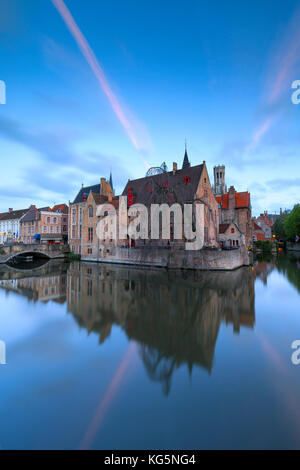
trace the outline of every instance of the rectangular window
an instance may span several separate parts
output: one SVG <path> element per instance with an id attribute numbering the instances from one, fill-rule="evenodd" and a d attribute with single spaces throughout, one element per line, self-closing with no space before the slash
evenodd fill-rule
<path id="1" fill-rule="evenodd" d="M 89 242 L 93 242 L 93 228 L 88 228 L 88 240 Z"/>

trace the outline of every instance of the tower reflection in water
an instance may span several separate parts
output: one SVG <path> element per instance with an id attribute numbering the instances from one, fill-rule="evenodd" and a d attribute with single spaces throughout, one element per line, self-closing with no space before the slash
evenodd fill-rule
<path id="1" fill-rule="evenodd" d="M 75 262 L 69 265 L 61 262 L 50 262 L 34 271 L 20 272 L 7 267 L 0 269 L 0 286 L 8 291 L 12 290 L 34 301 L 67 303 L 67 308 L 78 324 L 89 332 L 97 332 L 101 344 L 110 336 L 113 325 L 117 325 L 124 330 L 129 340 L 135 341 L 138 345 L 140 356 L 151 380 L 161 382 L 165 393 L 169 392 L 173 372 L 180 366 L 186 364 L 191 374 L 193 366 L 200 366 L 211 372 L 213 365 L 214 353 L 221 322 L 232 325 L 234 332 L 238 333 L 241 327 L 253 328 L 255 323 L 254 298 L 255 270 L 245 268 L 232 272 L 169 272 L 161 270 L 149 270 L 110 266 Z"/>

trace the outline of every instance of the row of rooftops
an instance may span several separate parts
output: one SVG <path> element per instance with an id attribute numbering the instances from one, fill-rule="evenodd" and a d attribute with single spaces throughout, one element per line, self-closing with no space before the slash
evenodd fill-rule
<path id="1" fill-rule="evenodd" d="M 28 221 L 27 217 L 29 213 L 31 217 L 38 212 L 39 214 L 42 212 L 61 213 L 68 214 L 68 206 L 65 204 L 59 204 L 52 207 L 47 206 L 40 208 L 36 208 L 36 205 L 31 205 L 28 209 L 14 210 L 11 207 L 8 212 L 0 213 L 0 221 L 17 220 Z M 29 220 L 36 220 L 36 216 L 35 218 Z"/>
<path id="2" fill-rule="evenodd" d="M 158 202 L 159 195 L 171 204 L 175 202 L 182 203 L 193 202 L 205 164 L 205 160 L 201 165 L 191 166 L 186 163 L 182 169 L 178 170 L 176 162 L 173 165 L 173 170 L 159 173 L 128 181 L 122 193 L 123 196 L 131 197 L 133 201 L 149 206 L 151 203 Z M 221 209 L 229 209 L 230 204 L 229 202 L 231 195 L 234 199 L 234 206 L 236 209 L 245 208 L 251 208 L 250 192 L 236 192 L 233 186 L 231 186 L 228 193 L 215 197 Z M 82 187 L 75 198 L 73 204 L 78 204 L 86 201 L 91 191 L 97 204 L 101 204 L 108 201 L 107 197 L 100 195 L 101 191 L 101 184 L 86 187 Z M 154 192 L 157 198 L 154 201 Z M 112 200 L 118 200 L 115 196 Z"/>

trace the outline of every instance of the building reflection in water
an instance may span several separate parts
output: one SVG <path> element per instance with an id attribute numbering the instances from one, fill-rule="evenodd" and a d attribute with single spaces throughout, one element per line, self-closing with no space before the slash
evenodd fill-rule
<path id="1" fill-rule="evenodd" d="M 17 272 L 7 268 L 0 267 L 0 287 L 26 296 L 33 301 L 46 301 L 67 302 L 67 308 L 78 324 L 89 332 L 97 332 L 101 345 L 110 335 L 113 325 L 117 325 L 123 329 L 130 340 L 134 340 L 139 346 L 139 353 L 151 380 L 162 382 L 165 393 L 169 392 L 173 372 L 181 365 L 186 364 L 190 372 L 195 365 L 205 368 L 208 372 L 212 371 L 215 347 L 221 323 L 232 324 L 233 331 L 238 333 L 241 327 L 253 328 L 255 322 L 254 299 L 254 282 L 257 271 L 246 268 L 231 272 L 179 272 L 159 270 L 148 270 L 74 262 L 69 265 L 59 262 L 51 262 L 35 271 Z"/>
<path id="2" fill-rule="evenodd" d="M 18 269 L 12 266 L 0 265 L 0 287 L 6 290 L 7 293 L 14 292 L 27 297 L 29 301 L 38 302 L 43 302 L 54 301 L 63 304 L 66 302 L 67 280 L 67 270 L 69 265 L 60 261 L 52 261 L 32 269 Z"/>
<path id="3" fill-rule="evenodd" d="M 215 347 L 221 322 L 232 323 L 234 332 L 238 332 L 242 326 L 253 328 L 255 322 L 254 301 L 254 272 L 247 268 L 232 272 L 168 272 L 159 270 L 155 271 L 81 263 L 73 263 L 68 270 L 68 308 L 80 326 L 99 334 L 99 340 L 101 344 L 109 337 L 113 325 L 119 325 L 126 333 L 128 338 L 138 343 L 141 357 L 150 378 L 163 383 L 164 390 L 168 394 L 173 371 L 181 365 L 186 364 L 191 372 L 194 365 L 202 366 L 210 372 L 212 370 Z"/>

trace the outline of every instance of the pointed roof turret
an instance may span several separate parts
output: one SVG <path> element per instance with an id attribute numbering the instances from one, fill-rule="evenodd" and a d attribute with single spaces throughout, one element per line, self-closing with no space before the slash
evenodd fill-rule
<path id="1" fill-rule="evenodd" d="M 112 173 L 110 170 L 110 177 L 109 182 L 112 190 L 114 190 L 113 185 Z"/>
<path id="2" fill-rule="evenodd" d="M 187 151 L 187 147 L 185 142 L 185 151 L 183 163 L 182 168 L 183 169 L 189 168 L 191 166 L 188 156 Z"/>

